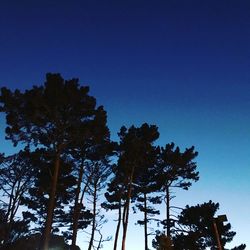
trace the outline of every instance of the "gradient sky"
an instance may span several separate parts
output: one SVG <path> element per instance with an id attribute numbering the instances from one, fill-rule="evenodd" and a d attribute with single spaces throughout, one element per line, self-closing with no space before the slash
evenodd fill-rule
<path id="1" fill-rule="evenodd" d="M 177 192 L 174 204 L 179 206 L 192 205 L 211 199 L 220 203 L 220 213 L 225 213 L 237 233 L 233 245 L 244 243 L 250 246 L 249 230 L 250 220 L 249 210 L 250 204 L 250 76 L 250 0 L 173 0 L 155 1 L 122 0 L 110 1 L 106 0 L 60 1 L 3 0 L 0 4 L 0 86 L 24 89 L 43 83 L 47 72 L 61 73 L 65 79 L 78 77 L 81 83 L 90 86 L 91 94 L 96 97 L 99 104 L 104 106 L 108 113 L 108 121 L 113 140 L 117 138 L 116 134 L 122 125 L 139 125 L 144 122 L 158 125 L 161 136 L 158 142 L 160 146 L 173 141 L 183 149 L 193 145 L 199 153 L 197 160 L 200 180 L 191 187 L 190 191 Z M 136 227 L 136 234 L 131 223 L 127 246 L 128 250 L 143 249 L 143 237 L 142 228 Z M 4 141 L 4 119 L 1 115 L 1 151 L 12 152 L 9 144 Z M 104 250 L 112 249 L 107 244 Z"/>

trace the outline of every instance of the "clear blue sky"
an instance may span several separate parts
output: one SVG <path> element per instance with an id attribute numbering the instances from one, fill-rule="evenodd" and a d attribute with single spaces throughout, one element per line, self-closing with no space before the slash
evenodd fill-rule
<path id="1" fill-rule="evenodd" d="M 119 0 L 47 1 L 17 0 L 0 2 L 0 86 L 25 89 L 44 82 L 46 72 L 59 72 L 66 78 L 78 77 L 83 84 L 90 86 L 91 94 L 97 98 L 99 104 L 104 105 L 108 113 L 108 121 L 112 134 L 112 138 L 116 139 L 116 133 L 122 125 L 140 124 L 146 122 L 158 125 L 161 136 L 159 141 L 161 145 L 173 141 L 183 149 L 194 144 L 199 154 L 197 161 L 201 179 L 187 192 L 177 192 L 176 205 L 194 204 L 210 200 L 221 202 L 221 213 L 226 213 L 237 235 L 234 244 L 246 243 L 250 246 L 249 233 L 250 181 L 250 33 L 250 0 L 172 0 L 156 1 Z M 139 242 L 137 234 L 131 228 L 128 238 L 128 250 L 144 249 L 139 244 L 136 249 L 132 247 L 134 241 Z M 10 150 L 3 138 L 4 120 L 1 119 L 1 152 Z M 136 227 L 138 232 L 143 230 Z M 104 250 L 112 249 L 107 246 Z"/>

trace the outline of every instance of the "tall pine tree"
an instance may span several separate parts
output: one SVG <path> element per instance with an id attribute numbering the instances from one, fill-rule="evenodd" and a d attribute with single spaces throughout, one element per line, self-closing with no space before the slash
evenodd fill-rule
<path id="1" fill-rule="evenodd" d="M 171 189 L 176 188 L 180 188 L 186 190 L 190 187 L 193 181 L 197 181 L 199 177 L 199 173 L 196 170 L 196 164 L 193 160 L 198 154 L 194 149 L 194 147 L 187 148 L 183 153 L 180 151 L 179 147 L 175 147 L 174 143 L 165 145 L 167 146 L 162 147 L 159 155 L 158 166 L 158 177 L 159 185 L 161 186 L 161 190 L 163 194 L 163 199 L 166 205 L 166 218 L 163 222 L 166 229 L 166 234 L 169 238 L 171 235 L 171 228 L 173 225 L 173 221 L 171 218 L 170 210 L 171 206 L 170 207 L 171 195 Z"/>
<path id="2" fill-rule="evenodd" d="M 47 74 L 45 84 L 39 87 L 35 86 L 31 89 L 27 90 L 23 93 L 18 90 L 12 91 L 6 88 L 1 89 L 0 101 L 1 105 L 0 111 L 6 114 L 7 127 L 6 130 L 6 138 L 9 139 L 16 145 L 20 142 L 24 142 L 27 146 L 42 147 L 53 153 L 54 161 L 54 166 L 51 181 L 51 189 L 49 195 L 46 220 L 44 232 L 43 249 L 47 250 L 50 236 L 54 213 L 58 179 L 61 166 L 61 158 L 65 150 L 76 142 L 81 138 L 77 132 L 82 125 L 89 122 L 95 116 L 96 104 L 95 98 L 88 95 L 89 88 L 80 86 L 77 79 L 65 80 L 58 74 Z"/>

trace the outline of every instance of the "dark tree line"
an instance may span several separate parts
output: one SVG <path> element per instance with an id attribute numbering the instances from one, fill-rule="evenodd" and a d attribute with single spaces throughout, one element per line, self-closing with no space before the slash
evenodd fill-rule
<path id="1" fill-rule="evenodd" d="M 215 236 L 211 224 L 220 204 L 211 201 L 197 206 L 184 208 L 176 218 L 171 215 L 173 192 L 175 188 L 188 190 L 194 182 L 198 181 L 199 177 L 195 160 L 198 154 L 193 146 L 182 151 L 173 143 L 167 144 L 163 147 L 157 146 L 156 142 L 160 135 L 157 126 L 145 123 L 138 127 L 122 127 L 119 132 L 119 142 L 110 141 L 110 134 L 107 124 L 107 114 L 102 106 L 97 106 L 95 98 L 89 95 L 89 88 L 80 85 L 78 79 L 65 80 L 58 74 L 47 74 L 45 83 L 22 92 L 18 90 L 13 91 L 5 87 L 1 88 L 0 103 L 0 111 L 6 115 L 6 139 L 22 150 L 13 155 L 5 156 L 4 151 L 0 156 L 0 190 L 2 199 L 0 201 L 0 249 L 37 249 L 46 250 L 56 245 L 64 249 L 79 249 L 76 243 L 79 230 L 89 229 L 86 238 L 89 242 L 88 250 L 101 249 L 104 241 L 112 239 L 103 237 L 102 226 L 106 222 L 105 213 L 110 210 L 117 211 L 116 228 L 113 237 L 113 249 L 117 250 L 120 239 L 121 249 L 125 250 L 130 214 L 132 210 L 142 218 L 136 222 L 144 228 L 144 249 L 149 250 L 149 235 L 156 235 L 152 245 L 157 249 L 206 249 L 206 247 L 217 249 Z M 223 247 L 232 240 L 235 232 L 231 231 L 231 225 L 218 225 Z M 159 220 L 160 211 L 158 206 L 165 203 L 165 220 Z M 245 244 L 233 249 L 245 249 Z"/>

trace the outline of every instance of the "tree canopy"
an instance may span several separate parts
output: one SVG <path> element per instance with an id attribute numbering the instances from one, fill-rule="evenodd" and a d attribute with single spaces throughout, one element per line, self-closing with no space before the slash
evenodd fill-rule
<path id="1" fill-rule="evenodd" d="M 144 234 L 144 249 L 149 250 L 149 239 L 156 235 L 153 245 L 156 249 L 190 250 L 211 248 L 217 249 L 214 227 L 216 225 L 222 246 L 232 241 L 235 234 L 231 229 L 230 223 L 224 224 L 215 219 L 220 205 L 211 201 L 193 206 L 183 207 L 175 218 L 171 215 L 173 192 L 179 189 L 188 190 L 199 178 L 196 160 L 198 153 L 193 145 L 184 150 L 172 143 L 157 145 L 160 134 L 158 127 L 154 124 L 144 123 L 138 126 L 122 126 L 118 134 L 118 141 L 112 141 L 107 123 L 107 114 L 103 106 L 97 106 L 95 97 L 89 95 L 89 86 L 82 86 L 76 78 L 66 80 L 59 74 L 47 73 L 44 84 L 23 91 L 17 90 L 12 91 L 6 87 L 1 87 L 0 98 L 0 111 L 6 115 L 6 139 L 11 141 L 16 150 L 15 154 L 6 156 L 5 152 L 0 152 L 0 249 L 12 249 L 47 250 L 51 247 L 75 250 L 79 249 L 77 242 L 79 229 L 86 235 L 84 241 L 88 241 L 88 250 L 100 250 L 106 242 L 111 240 L 110 236 L 114 233 L 114 250 L 121 246 L 121 250 L 126 250 L 126 243 L 131 211 L 138 214 L 137 225 L 143 226 Z M 116 223 L 115 232 L 104 232 L 103 227 L 111 213 Z M 231 250 L 243 250 L 247 246 L 243 244 Z M 160 219 L 162 212 L 166 215 L 164 219 Z M 160 206 L 164 201 L 165 209 Z"/>

